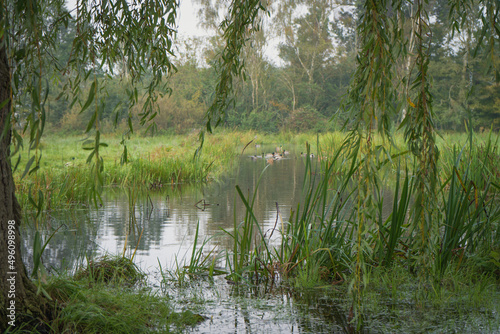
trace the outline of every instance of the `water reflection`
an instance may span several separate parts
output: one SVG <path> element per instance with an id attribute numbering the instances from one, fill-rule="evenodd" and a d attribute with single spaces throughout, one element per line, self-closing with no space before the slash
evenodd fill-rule
<path id="1" fill-rule="evenodd" d="M 233 175 L 203 186 L 183 185 L 165 187 L 158 191 L 152 191 L 138 195 L 123 190 L 109 189 L 104 195 L 103 206 L 96 209 L 89 208 L 51 212 L 47 219 L 49 228 L 43 234 L 46 241 L 55 228 L 59 228 L 45 250 L 43 259 L 46 267 L 58 270 L 73 268 L 86 256 L 98 256 L 106 254 L 122 254 L 125 248 L 125 254 L 129 256 L 137 249 L 135 256 L 137 263 L 145 270 L 158 267 L 158 260 L 165 268 L 172 268 L 176 259 L 180 261 L 190 253 L 190 248 L 193 243 L 197 225 L 199 223 L 200 240 L 221 233 L 222 229 L 230 231 L 234 225 L 234 220 L 241 221 L 245 212 L 244 207 L 235 190 L 235 186 L 239 185 L 246 197 L 253 194 L 261 177 L 259 188 L 255 198 L 254 212 L 264 231 L 270 231 L 276 223 L 278 207 L 282 217 L 286 221 L 300 197 L 305 165 L 303 158 L 297 157 L 275 161 L 271 166 L 263 159 L 251 160 L 246 156 L 242 156 L 239 170 Z M 28 226 L 24 231 L 25 261 L 31 262 L 31 247 L 34 231 Z M 213 241 L 213 245 L 229 246 L 229 240 L 221 237 Z"/>
<path id="2" fill-rule="evenodd" d="M 222 229 L 229 231 L 233 229 L 235 218 L 238 223 L 244 218 L 245 208 L 234 187 L 239 186 L 245 197 L 252 197 L 260 180 L 254 203 L 253 211 L 263 230 L 269 236 L 278 221 L 278 209 L 283 222 L 287 221 L 302 196 L 305 167 L 305 158 L 294 155 L 268 164 L 264 158 L 253 160 L 246 156 L 242 156 L 237 173 L 206 185 L 178 185 L 165 187 L 158 191 L 151 191 L 137 194 L 130 190 L 110 189 L 105 192 L 103 206 L 97 209 L 86 208 L 51 212 L 47 218 L 49 229 L 43 233 L 46 241 L 52 232 L 60 226 L 45 250 L 44 259 L 46 267 L 61 270 L 74 268 L 85 256 L 98 256 L 106 254 L 125 254 L 130 257 L 136 251 L 134 260 L 145 270 L 158 267 L 158 260 L 164 268 L 172 268 L 176 261 L 180 262 L 190 256 L 198 223 L 200 241 L 206 238 L 216 236 L 209 244 L 213 247 L 227 248 L 231 246 L 231 242 L 227 237 L 223 237 Z M 33 229 L 28 227 L 24 232 L 26 236 L 24 240 L 25 260 L 31 262 L 31 246 L 33 238 Z M 384 211 L 386 217 L 391 207 L 390 191 L 385 191 Z M 313 171 L 319 172 L 318 162 L 313 161 Z M 279 233 L 275 232 L 272 238 L 279 238 Z"/>
<path id="3" fill-rule="evenodd" d="M 159 287 L 159 262 L 163 268 L 174 269 L 176 264 L 189 259 L 198 223 L 201 240 L 213 236 L 208 247 L 230 248 L 230 242 L 220 230 L 232 230 L 235 221 L 242 221 L 245 212 L 244 207 L 234 188 L 238 184 L 245 196 L 253 195 L 260 178 L 260 185 L 255 196 L 254 213 L 264 231 L 271 231 L 277 222 L 278 208 L 285 222 L 289 219 L 291 210 L 295 210 L 302 196 L 305 167 L 304 158 L 297 156 L 276 161 L 269 166 L 264 159 L 253 159 L 243 156 L 237 173 L 216 182 L 201 186 L 180 185 L 165 187 L 160 190 L 136 195 L 131 191 L 108 189 L 104 195 L 103 207 L 97 208 L 80 208 L 62 211 L 52 211 L 46 217 L 47 229 L 42 232 L 45 241 L 54 233 L 43 255 L 43 263 L 51 272 L 72 269 L 85 260 L 86 256 L 92 257 L 107 254 L 125 254 L 129 257 L 136 251 L 134 261 L 147 273 L 153 286 Z M 292 292 L 281 288 L 261 286 L 255 287 L 229 285 L 222 277 L 216 277 L 213 282 L 202 281 L 193 283 L 186 288 L 181 288 L 174 282 L 161 286 L 179 311 L 186 307 L 200 313 L 209 319 L 189 330 L 201 333 L 355 333 L 348 321 L 350 304 L 345 299 L 346 293 L 339 293 L 332 288 Z M 27 223 L 23 232 L 24 259 L 30 271 L 34 230 Z M 384 332 L 384 323 L 394 319 L 390 315 L 371 322 L 378 325 L 364 330 L 371 333 Z M 391 211 L 392 195 L 390 190 L 384 189 L 383 217 L 387 217 Z M 316 164 L 312 169 L 319 172 Z"/>

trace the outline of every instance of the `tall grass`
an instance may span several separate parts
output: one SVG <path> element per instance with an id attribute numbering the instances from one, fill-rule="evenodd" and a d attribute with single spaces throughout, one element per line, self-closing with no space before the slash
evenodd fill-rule
<path id="1" fill-rule="evenodd" d="M 342 279 L 342 272 L 349 267 L 352 260 L 352 246 L 345 241 L 352 237 L 353 230 L 350 224 L 354 218 L 355 212 L 348 207 L 352 204 L 352 197 L 357 191 L 357 186 L 350 181 L 357 168 L 355 160 L 349 161 L 343 150 L 339 149 L 332 158 L 321 163 L 321 173 L 314 173 L 309 154 L 306 158 L 306 183 L 304 188 L 305 196 L 303 201 L 297 208 L 282 232 L 282 241 L 279 248 L 278 257 L 283 267 L 285 276 L 289 276 L 298 271 L 303 271 L 302 277 L 310 277 L 317 273 L 324 277 L 328 276 L 334 279 Z"/>
<path id="2" fill-rule="evenodd" d="M 470 135 L 462 142 L 455 145 L 441 144 L 441 167 L 433 205 L 437 208 L 425 215 L 425 226 L 430 226 L 426 247 L 422 250 L 420 221 L 414 217 L 418 203 L 415 199 L 419 191 L 415 174 L 419 164 L 408 152 L 397 149 L 391 154 L 385 151 L 372 159 L 374 169 L 377 173 L 372 196 L 362 230 L 356 205 L 360 197 L 359 172 L 367 160 L 355 153 L 347 138 L 341 145 L 335 136 L 316 137 L 316 147 L 320 159 L 310 157 L 310 146 L 306 145 L 307 157 L 302 199 L 293 211 L 288 221 L 277 223 L 271 233 L 279 233 L 280 239 L 272 241 L 262 230 L 253 212 L 253 205 L 258 189 L 247 195 L 237 188 L 238 197 L 244 204 L 246 213 L 242 222 L 235 219 L 233 231 L 226 231 L 232 239 L 233 247 L 227 253 L 228 278 L 235 280 L 258 278 L 281 279 L 296 286 L 343 282 L 349 278 L 351 283 L 358 279 L 359 289 L 363 290 L 369 284 L 372 270 L 381 267 L 391 270 L 397 267 L 422 284 L 423 290 L 429 285 L 432 291 L 439 291 L 451 269 L 460 276 L 460 268 L 475 269 L 478 275 L 500 275 L 500 208 L 497 140 L 490 134 L 482 143 L 478 137 Z M 390 188 L 394 198 L 388 213 L 383 209 L 387 200 L 384 188 Z M 357 259 L 359 251 L 363 252 L 361 278 L 353 278 L 359 263 Z M 423 252 L 430 252 L 425 262 L 419 260 Z M 363 297 L 351 289 L 354 298 Z"/>
<path id="3" fill-rule="evenodd" d="M 139 137 L 129 141 L 129 164 L 120 164 L 120 139 L 112 136 L 102 139 L 110 144 L 101 150 L 104 161 L 103 183 L 107 186 L 136 187 L 155 189 L 171 184 L 207 182 L 229 172 L 233 167 L 239 152 L 246 142 L 250 142 L 252 133 L 242 134 L 232 132 L 218 134 L 208 137 L 203 156 L 194 159 L 194 153 L 198 145 L 196 136 L 149 137 L 145 138 Z M 94 176 L 86 162 L 85 149 L 86 141 L 77 137 L 63 138 L 53 135 L 45 138 L 42 147 L 43 158 L 40 169 L 31 175 L 22 175 L 29 159 L 23 158 L 14 175 L 17 186 L 17 194 L 22 207 L 26 209 L 31 216 L 77 203 L 86 203 L 91 201 L 89 191 L 94 182 Z M 21 154 L 29 156 L 30 152 L 21 152 Z"/>
<path id="4" fill-rule="evenodd" d="M 406 253 L 402 248 L 405 244 L 403 240 L 405 230 L 406 232 L 405 224 L 408 218 L 408 212 L 413 193 L 413 180 L 410 176 L 407 168 L 406 167 L 403 183 L 401 188 L 401 169 L 399 163 L 396 173 L 396 184 L 394 192 L 394 198 L 392 207 L 392 211 L 387 219 L 383 223 L 378 225 L 378 230 L 380 237 L 381 244 L 379 244 L 381 252 L 379 256 L 383 265 L 390 267 L 396 254 L 403 255 Z M 382 217 L 378 220 L 382 223 Z"/>

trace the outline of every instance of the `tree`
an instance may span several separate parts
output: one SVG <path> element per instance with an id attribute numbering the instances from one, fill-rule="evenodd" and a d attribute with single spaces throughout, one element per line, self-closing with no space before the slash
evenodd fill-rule
<path id="1" fill-rule="evenodd" d="M 26 128 L 29 134 L 29 147 L 36 151 L 45 127 L 47 95 L 51 85 L 45 81 L 45 75 L 66 76 L 65 92 L 72 104 L 81 105 L 81 110 L 92 109 L 92 115 L 87 125 L 87 132 L 93 132 L 95 140 L 89 158 L 92 162 L 91 169 L 95 175 L 95 182 L 91 193 L 94 200 L 98 201 L 102 184 L 102 160 L 98 150 L 104 145 L 100 140 L 100 119 L 104 109 L 105 87 L 101 86 L 100 73 L 111 75 L 124 66 L 134 86 L 128 94 L 129 109 L 141 99 L 144 103 L 140 116 L 142 125 L 150 122 L 156 114 L 155 102 L 158 97 L 162 83 L 175 69 L 171 62 L 174 28 L 178 2 L 169 0 L 158 0 L 143 2 L 113 1 L 79 1 L 71 14 L 65 7 L 64 0 L 42 1 L 6 0 L 0 2 L 0 185 L 0 331 L 4 331 L 8 325 L 31 321 L 33 327 L 41 320 L 50 320 L 54 306 L 29 278 L 22 260 L 20 235 L 21 213 L 16 197 L 11 164 L 11 144 L 17 149 L 21 143 L 21 137 L 16 131 L 17 113 L 20 109 L 29 111 Z M 76 28 L 67 62 L 60 66 L 59 62 L 50 60 L 54 55 L 61 28 L 67 27 L 72 22 Z M 28 163 L 28 172 L 33 173 L 38 169 L 40 155 L 36 154 Z M 80 90 L 89 80 L 90 84 L 87 96 L 80 101 Z M 139 85 L 146 82 L 144 89 Z M 43 201 L 41 197 L 33 201 Z M 123 157 L 126 161 L 126 149 Z"/>

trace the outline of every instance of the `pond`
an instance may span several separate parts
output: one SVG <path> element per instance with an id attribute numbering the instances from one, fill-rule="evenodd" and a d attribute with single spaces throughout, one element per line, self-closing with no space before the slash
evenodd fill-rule
<path id="1" fill-rule="evenodd" d="M 178 309 L 187 308 L 203 315 L 208 319 L 190 330 L 194 332 L 207 333 L 215 332 L 224 333 L 334 333 L 350 332 L 354 330 L 348 325 L 349 302 L 343 289 L 322 288 L 294 291 L 285 288 L 264 286 L 256 287 L 231 285 L 221 276 L 208 280 L 197 280 L 180 287 L 175 281 L 162 283 L 160 265 L 163 272 L 171 271 L 189 261 L 198 228 L 198 246 L 203 240 L 211 238 L 204 249 L 218 251 L 231 247 L 230 240 L 223 231 L 231 232 L 235 221 L 240 222 L 245 212 L 244 207 L 234 188 L 238 185 L 246 197 L 253 194 L 261 177 L 255 198 L 254 213 L 265 233 L 279 239 L 279 223 L 287 221 L 302 196 L 305 167 L 305 158 L 298 153 L 289 155 L 270 164 L 263 158 L 251 159 L 252 152 L 240 157 L 239 167 L 233 175 L 205 185 L 169 185 L 140 194 L 132 190 L 108 189 L 104 195 L 102 208 L 82 208 L 69 211 L 53 211 L 47 218 L 51 230 L 57 229 L 44 252 L 43 259 L 45 267 L 51 272 L 70 270 L 85 262 L 86 258 L 111 254 L 124 254 L 128 257 L 134 256 L 134 262 L 147 273 L 149 284 L 160 289 L 169 296 Z M 362 331 L 371 333 L 386 332 L 392 315 L 383 311 L 383 315 L 374 315 Z M 24 239 L 25 263 L 31 263 L 33 231 L 27 228 Z M 440 317 L 429 319 L 419 314 L 430 322 L 430 328 L 449 328 Z M 421 332 L 424 327 L 414 323 L 401 332 Z M 469 320 L 455 318 L 451 327 L 470 324 Z M 384 209 L 391 210 L 390 192 L 387 191 L 389 200 L 384 203 Z M 319 167 L 316 160 L 311 170 L 316 171 Z"/>
<path id="2" fill-rule="evenodd" d="M 131 256 L 135 252 L 134 260 L 143 270 L 158 268 L 158 261 L 165 268 L 170 268 L 174 265 L 189 259 L 194 241 L 197 225 L 199 224 L 199 243 L 206 238 L 217 236 L 212 242 L 220 247 L 230 246 L 223 230 L 230 232 L 234 225 L 234 219 L 241 220 L 245 212 L 243 204 L 234 188 L 238 184 L 245 196 L 253 193 L 262 174 L 254 206 L 254 212 L 264 231 L 271 231 L 275 226 L 279 212 L 282 220 L 286 221 L 290 215 L 290 211 L 300 199 L 305 168 L 304 158 L 294 156 L 269 163 L 264 159 L 251 160 L 247 155 L 241 157 L 239 168 L 233 175 L 205 185 L 168 185 L 146 192 L 139 193 L 133 190 L 109 189 L 104 194 L 102 207 L 96 209 L 83 207 L 78 209 L 51 212 L 47 219 L 51 230 L 60 227 L 43 253 L 46 267 L 60 270 L 74 267 L 83 255 L 124 254 Z M 29 236 L 32 232 L 28 229 L 25 248 L 29 252 Z M 31 255 L 26 254 L 28 262 Z"/>

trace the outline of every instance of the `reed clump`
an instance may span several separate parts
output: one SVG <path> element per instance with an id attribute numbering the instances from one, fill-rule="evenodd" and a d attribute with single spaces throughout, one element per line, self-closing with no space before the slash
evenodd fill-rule
<path id="1" fill-rule="evenodd" d="M 72 277 L 62 275 L 52 276 L 43 287 L 46 295 L 57 302 L 58 307 L 54 311 L 52 319 L 42 327 L 50 328 L 50 333 L 136 333 L 169 332 L 195 325 L 206 318 L 190 311 L 175 312 L 168 298 L 157 292 L 139 285 L 145 275 L 129 258 L 115 256 L 106 256 L 101 258 L 88 261 L 87 266 L 79 271 Z"/>

